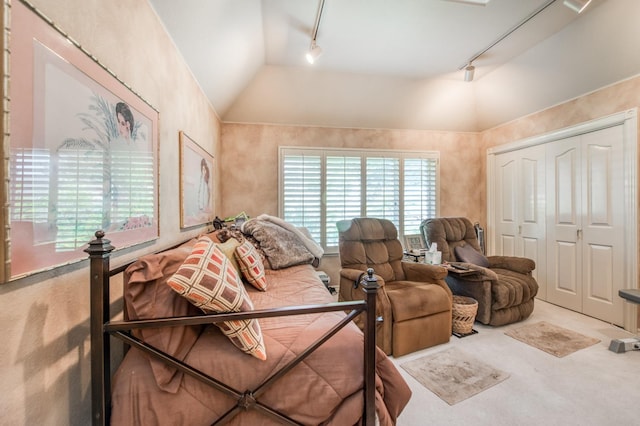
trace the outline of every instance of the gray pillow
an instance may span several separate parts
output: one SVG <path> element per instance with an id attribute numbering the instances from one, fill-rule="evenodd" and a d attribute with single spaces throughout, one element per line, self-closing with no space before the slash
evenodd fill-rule
<path id="1" fill-rule="evenodd" d="M 454 252 L 457 259 L 461 262 L 469 263 L 483 267 L 489 267 L 489 261 L 483 254 L 476 250 L 469 244 L 464 245 L 455 247 Z"/>

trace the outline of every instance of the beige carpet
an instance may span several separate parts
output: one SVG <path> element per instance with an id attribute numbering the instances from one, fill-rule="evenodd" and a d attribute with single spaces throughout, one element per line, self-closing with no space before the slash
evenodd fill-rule
<path id="1" fill-rule="evenodd" d="M 453 405 L 481 392 L 499 383 L 508 378 L 509 374 L 496 369 L 482 361 L 457 348 L 451 348 L 418 359 L 401 364 L 401 367 L 428 389 L 450 405 Z"/>
<path id="2" fill-rule="evenodd" d="M 564 357 L 574 352 L 588 347 L 600 342 L 599 339 L 592 338 L 570 330 L 543 321 L 507 331 L 505 334 L 509 336 L 557 357 Z"/>

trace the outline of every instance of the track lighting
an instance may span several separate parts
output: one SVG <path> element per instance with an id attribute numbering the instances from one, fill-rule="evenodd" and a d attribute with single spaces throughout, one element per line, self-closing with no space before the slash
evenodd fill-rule
<path id="1" fill-rule="evenodd" d="M 554 3 L 557 0 L 546 0 L 544 4 L 541 5 L 534 11 L 485 48 L 473 56 L 464 64 L 457 68 L 460 70 L 465 69 L 465 75 L 464 79 L 468 82 L 473 80 L 475 68 L 471 63 L 483 55 L 492 48 L 510 35 L 530 20 L 532 19 Z M 583 9 L 592 0 L 565 0 L 565 5 L 570 2 L 588 3 L 581 8 Z"/>
<path id="2" fill-rule="evenodd" d="M 322 54 L 322 49 L 314 42 L 316 41 L 312 41 L 309 51 L 306 54 L 306 58 L 308 63 L 310 64 L 314 64 L 314 63 Z"/>
<path id="3" fill-rule="evenodd" d="M 464 80 L 467 82 L 471 82 L 473 79 L 475 70 L 475 66 L 474 66 L 470 63 L 465 67 L 465 71 Z"/>
<path id="4" fill-rule="evenodd" d="M 320 0 L 319 3 L 316 19 L 312 33 L 311 44 L 309 50 L 306 54 L 306 59 L 309 64 L 313 64 L 322 54 L 322 50 L 316 43 L 318 31 L 323 11 L 325 0 Z"/>
<path id="5" fill-rule="evenodd" d="M 569 8 L 573 10 L 577 13 L 581 13 L 590 4 L 591 0 L 564 0 L 564 5 Z"/>

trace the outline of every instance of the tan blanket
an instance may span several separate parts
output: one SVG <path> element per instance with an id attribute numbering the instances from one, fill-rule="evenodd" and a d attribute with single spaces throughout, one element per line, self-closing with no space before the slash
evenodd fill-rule
<path id="1" fill-rule="evenodd" d="M 363 335 L 354 324 L 349 324 L 319 350 L 266 390 L 259 400 L 304 424 L 343 425 L 357 424 L 361 420 L 363 404 L 363 361 L 362 357 Z M 342 312 L 261 319 L 260 324 L 263 331 L 268 357 L 267 361 L 262 361 L 241 352 L 214 326 L 207 326 L 185 356 L 185 361 L 230 385 L 240 392 L 255 389 L 284 364 L 330 328 L 343 316 Z M 112 424 L 194 425 L 211 423 L 235 405 L 235 401 L 188 376 L 171 381 L 177 386 L 169 391 L 160 390 L 147 358 L 136 350 L 130 350 L 114 378 Z M 267 271 L 268 291 L 261 292 L 246 286 L 256 309 L 305 304 L 327 303 L 333 300 L 311 266 L 302 265 L 274 271 Z M 382 352 L 377 352 L 376 409 L 381 425 L 392 425 L 410 398 L 410 390 L 392 363 Z M 252 410 L 242 412 L 229 423 L 235 425 L 268 425 L 277 423 L 260 413 Z M 135 271 L 134 276 L 150 272 L 144 268 Z M 134 287 L 143 286 L 138 282 Z"/>

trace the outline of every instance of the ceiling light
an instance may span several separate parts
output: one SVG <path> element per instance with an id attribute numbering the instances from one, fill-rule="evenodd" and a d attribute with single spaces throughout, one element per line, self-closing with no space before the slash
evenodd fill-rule
<path id="1" fill-rule="evenodd" d="M 325 0 L 320 0 L 315 23 L 312 34 L 311 44 L 309 50 L 306 55 L 306 58 L 309 64 L 313 64 L 319 58 L 322 53 L 322 49 L 316 44 L 317 36 L 320 23 L 323 11 Z"/>
<path id="2" fill-rule="evenodd" d="M 569 8 L 573 10 L 577 13 L 580 13 L 590 4 L 591 0 L 564 0 L 564 5 Z"/>
<path id="3" fill-rule="evenodd" d="M 465 68 L 465 73 L 464 80 L 467 82 L 471 82 L 473 79 L 475 70 L 475 66 L 473 66 L 470 62 Z"/>
<path id="4" fill-rule="evenodd" d="M 316 42 L 314 40 L 309 50 L 306 55 L 307 62 L 310 64 L 314 64 L 315 61 L 320 57 L 322 53 L 322 49 L 314 43 Z"/>

